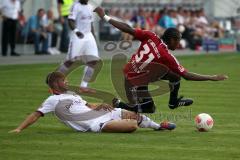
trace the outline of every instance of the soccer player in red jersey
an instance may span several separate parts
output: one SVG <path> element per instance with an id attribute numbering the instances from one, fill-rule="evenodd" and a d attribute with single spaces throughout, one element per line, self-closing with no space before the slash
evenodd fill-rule
<path id="1" fill-rule="evenodd" d="M 137 40 L 141 41 L 141 45 L 135 54 L 133 54 L 129 62 L 125 65 L 124 69 L 125 81 L 125 86 L 126 94 L 130 103 L 128 104 L 123 103 L 116 99 L 114 100 L 115 106 L 137 112 L 149 113 L 153 113 L 155 110 L 155 106 L 153 100 L 148 92 L 148 83 L 156 81 L 161 80 L 169 80 L 172 90 L 170 91 L 169 108 L 173 109 L 177 108 L 181 106 L 189 106 L 194 102 L 190 99 L 181 97 L 178 97 L 178 93 L 180 86 L 180 81 L 182 76 L 185 80 L 198 81 L 220 81 L 229 78 L 225 75 L 204 75 L 190 72 L 180 65 L 176 58 L 168 50 L 175 50 L 178 46 L 181 38 L 181 34 L 178 30 L 174 28 L 170 28 L 166 30 L 161 38 L 154 33 L 150 31 L 138 29 L 134 29 L 125 23 L 118 21 L 106 15 L 104 11 L 100 6 L 95 11 L 100 17 L 123 32 L 130 34 L 136 38 Z"/>

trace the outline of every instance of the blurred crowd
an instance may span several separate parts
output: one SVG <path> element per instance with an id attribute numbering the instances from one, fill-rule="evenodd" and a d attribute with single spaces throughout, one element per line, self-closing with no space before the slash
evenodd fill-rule
<path id="1" fill-rule="evenodd" d="M 35 54 L 55 54 L 66 53 L 68 49 L 69 39 L 69 29 L 67 19 L 71 5 L 73 4 L 74 0 L 56 0 L 58 4 L 58 11 L 59 17 L 53 14 L 53 10 L 47 10 L 40 8 L 35 14 L 28 18 L 25 17 L 22 9 L 21 9 L 19 0 L 1 0 L 0 9 L 2 16 L 3 25 L 2 36 L 2 55 L 6 57 L 8 45 L 11 47 L 11 56 L 18 56 L 19 54 L 15 52 L 15 42 L 24 44 L 29 43 L 34 44 Z M 206 17 L 205 13 L 203 9 L 187 9 L 182 7 L 176 8 L 164 8 L 159 10 L 155 9 L 147 9 L 143 7 L 138 7 L 138 9 L 134 8 L 114 8 L 106 9 L 106 11 L 110 16 L 123 21 L 135 28 L 139 28 L 153 31 L 154 32 L 161 36 L 165 30 L 170 27 L 178 28 L 182 34 L 182 39 L 180 43 L 181 44 L 180 48 L 189 48 L 193 50 L 199 50 L 205 38 L 214 39 L 218 39 L 224 37 L 225 30 L 219 22 L 211 17 Z M 117 29 L 104 21 L 101 21 L 99 29 L 100 33 L 100 40 L 132 40 L 133 38 L 130 34 L 122 33 Z"/>
<path id="2" fill-rule="evenodd" d="M 218 21 L 211 19 L 207 18 L 203 9 L 193 10 L 185 9 L 180 7 L 176 9 L 171 9 L 165 8 L 161 10 L 149 9 L 145 9 L 141 7 L 137 10 L 133 10 L 127 9 L 123 10 L 118 8 L 112 8 L 108 11 L 111 16 L 121 20 L 127 23 L 132 27 L 150 30 L 161 36 L 164 30 L 170 27 L 174 27 L 179 29 L 182 33 L 181 47 L 184 48 L 188 47 L 195 50 L 199 48 L 202 44 L 202 40 L 205 38 L 211 38 L 215 39 L 220 38 L 224 36 L 224 29 L 220 25 Z M 109 32 L 112 36 L 117 38 L 121 33 L 113 27 L 109 26 Z M 122 34 L 121 39 L 126 40 L 132 40 L 131 36 L 127 34 Z"/>
<path id="3" fill-rule="evenodd" d="M 32 43 L 34 44 L 35 54 L 59 54 L 61 53 L 59 49 L 57 47 L 57 42 L 62 30 L 62 26 L 61 25 L 57 19 L 54 19 L 53 11 L 51 10 L 47 10 L 47 11 L 42 8 L 40 8 L 35 15 L 32 15 L 27 21 L 22 12 L 20 13 L 17 34 L 17 39 L 19 43 Z"/>
<path id="4" fill-rule="evenodd" d="M 8 44 L 11 50 L 10 55 L 13 56 L 17 56 L 21 55 L 15 52 L 15 44 L 18 43 L 28 44 L 26 43 L 34 44 L 34 48 L 35 54 L 49 54 L 53 55 L 67 52 L 69 43 L 69 29 L 67 19 L 72 5 L 75 0 L 56 0 L 58 5 L 58 17 L 54 15 L 52 10 L 46 10 L 43 8 L 38 9 L 37 12 L 28 18 L 25 17 L 22 8 L 21 4 L 19 0 L 2 0 L 0 4 L 0 10 L 2 21 L 2 56 L 8 56 Z M 58 44 L 58 40 L 60 40 L 59 46 Z"/>

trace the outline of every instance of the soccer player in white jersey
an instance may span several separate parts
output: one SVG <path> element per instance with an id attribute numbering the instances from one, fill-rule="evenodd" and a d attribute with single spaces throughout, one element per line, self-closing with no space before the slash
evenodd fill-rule
<path id="1" fill-rule="evenodd" d="M 57 71 L 61 72 L 67 75 L 74 69 L 78 67 L 83 64 L 86 65 L 84 69 L 84 73 L 82 81 L 80 85 L 83 91 L 88 91 L 88 83 L 95 80 L 95 77 L 100 70 L 102 65 L 102 62 L 98 54 L 98 50 L 96 42 L 95 37 L 93 26 L 93 16 L 94 6 L 89 4 L 88 5 L 88 0 L 79 0 L 78 2 L 76 1 L 72 6 L 70 13 L 68 17 L 69 25 L 72 30 L 68 53 L 65 62 L 58 67 Z"/>
<path id="2" fill-rule="evenodd" d="M 143 128 L 151 128 L 155 130 L 172 130 L 177 126 L 173 123 L 167 122 L 163 122 L 159 124 L 153 121 L 145 115 L 137 114 L 137 113 L 118 108 L 114 108 L 107 104 L 94 105 L 88 103 L 84 100 L 78 95 L 72 92 L 68 92 L 68 87 L 67 82 L 64 75 L 59 72 L 53 72 L 48 75 L 46 81 L 48 85 L 53 91 L 53 95 L 49 96 L 36 111 L 31 114 L 15 129 L 9 132 L 14 133 L 18 133 L 29 126 L 37 121 L 41 117 L 50 112 L 55 112 L 55 114 L 59 119 L 61 121 L 76 131 L 85 132 L 89 131 L 94 132 L 120 132 L 125 133 L 134 132 L 138 127 Z"/>

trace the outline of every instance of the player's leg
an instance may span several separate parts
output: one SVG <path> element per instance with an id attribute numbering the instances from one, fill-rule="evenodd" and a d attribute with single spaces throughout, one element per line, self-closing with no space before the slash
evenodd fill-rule
<path id="1" fill-rule="evenodd" d="M 92 60 L 86 63 L 86 65 L 84 69 L 84 73 L 81 84 L 80 86 L 86 88 L 88 87 L 88 83 L 91 82 L 95 81 L 96 78 L 102 67 L 103 63 L 101 59 L 97 57 L 93 58 L 96 60 Z"/>
<path id="2" fill-rule="evenodd" d="M 138 74 L 135 73 L 131 75 L 131 73 L 126 73 L 125 84 L 125 90 L 129 103 L 130 104 L 126 104 L 116 99 L 113 100 L 114 107 L 115 106 L 128 110 L 143 113 L 154 113 L 156 108 L 153 100 L 148 90 L 148 85 L 150 82 L 154 82 L 158 80 L 167 74 L 169 70 L 166 66 L 158 63 L 150 63 L 152 64 L 148 64 L 144 71 Z"/>
<path id="3" fill-rule="evenodd" d="M 114 114 L 113 112 L 112 120 L 106 123 L 105 124 L 102 129 L 101 131 L 104 132 L 119 133 L 130 133 L 135 131 L 138 127 L 145 128 L 150 128 L 158 130 L 160 127 L 160 125 L 152 121 L 147 117 L 139 114 L 134 113 L 136 112 L 132 112 L 125 110 L 118 110 L 121 111 L 121 119 L 118 118 L 118 116 L 114 116 Z"/>
<path id="4" fill-rule="evenodd" d="M 133 119 L 137 121 L 139 127 L 142 128 L 150 128 L 156 130 L 162 130 L 164 129 L 171 130 L 176 128 L 176 125 L 175 124 L 170 122 L 166 122 L 166 121 L 159 124 L 155 122 L 145 115 L 125 110 L 122 110 L 122 116 L 121 114 L 122 119 Z"/>
<path id="5" fill-rule="evenodd" d="M 161 79 L 168 80 L 169 80 L 170 94 L 169 103 L 169 107 L 170 109 L 174 109 L 181 106 L 188 106 L 192 104 L 193 102 L 192 100 L 187 98 L 185 99 L 183 99 L 183 97 L 178 98 L 178 94 L 180 87 L 180 82 L 181 78 L 180 76 L 176 74 L 171 71 L 170 71 Z"/>
<path id="6" fill-rule="evenodd" d="M 84 54 L 82 58 L 83 61 L 86 65 L 85 69 L 84 67 L 84 72 L 81 84 L 79 85 L 83 88 L 87 88 L 88 87 L 88 83 L 91 82 L 95 81 L 96 77 L 100 71 L 102 67 L 102 61 L 99 56 L 98 54 L 98 50 L 97 45 L 95 39 L 92 34 L 87 34 L 86 36 L 85 34 L 86 40 L 84 44 Z"/>
<path id="7" fill-rule="evenodd" d="M 148 90 L 148 86 L 144 86 L 138 87 L 134 86 L 127 80 L 125 80 L 125 89 L 126 95 L 128 99 L 129 103 L 127 104 L 117 99 L 113 99 L 113 103 L 114 107 L 119 108 L 125 109 L 131 111 L 142 113 L 154 113 L 156 108 L 153 100 Z"/>
<path id="8" fill-rule="evenodd" d="M 137 121 L 133 119 L 126 119 L 122 120 L 113 120 L 106 123 L 103 127 L 101 131 L 103 132 L 118 133 L 130 133 L 136 131 L 138 127 Z"/>

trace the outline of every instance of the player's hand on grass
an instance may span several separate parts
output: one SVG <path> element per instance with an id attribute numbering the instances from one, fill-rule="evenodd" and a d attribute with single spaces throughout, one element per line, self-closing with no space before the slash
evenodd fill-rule
<path id="1" fill-rule="evenodd" d="M 19 129 L 15 129 L 8 132 L 9 133 L 20 133 L 22 131 Z"/>
<path id="2" fill-rule="evenodd" d="M 224 75 L 213 75 L 211 79 L 213 81 L 222 81 L 228 79 L 228 76 Z"/>
<path id="3" fill-rule="evenodd" d="M 79 36 L 77 37 L 81 39 L 84 38 L 83 32 L 82 34 L 79 30 L 77 33 L 76 31 L 76 35 Z"/>
<path id="4" fill-rule="evenodd" d="M 103 104 L 98 105 L 98 106 L 94 109 L 98 111 L 100 110 L 109 111 L 110 112 L 115 109 L 114 108 L 114 107 L 111 106 L 111 105 L 103 103 Z"/>
<path id="5" fill-rule="evenodd" d="M 105 16 L 105 12 L 103 8 L 102 7 L 98 7 L 93 11 L 95 12 L 100 16 L 98 17 L 103 18 Z"/>

